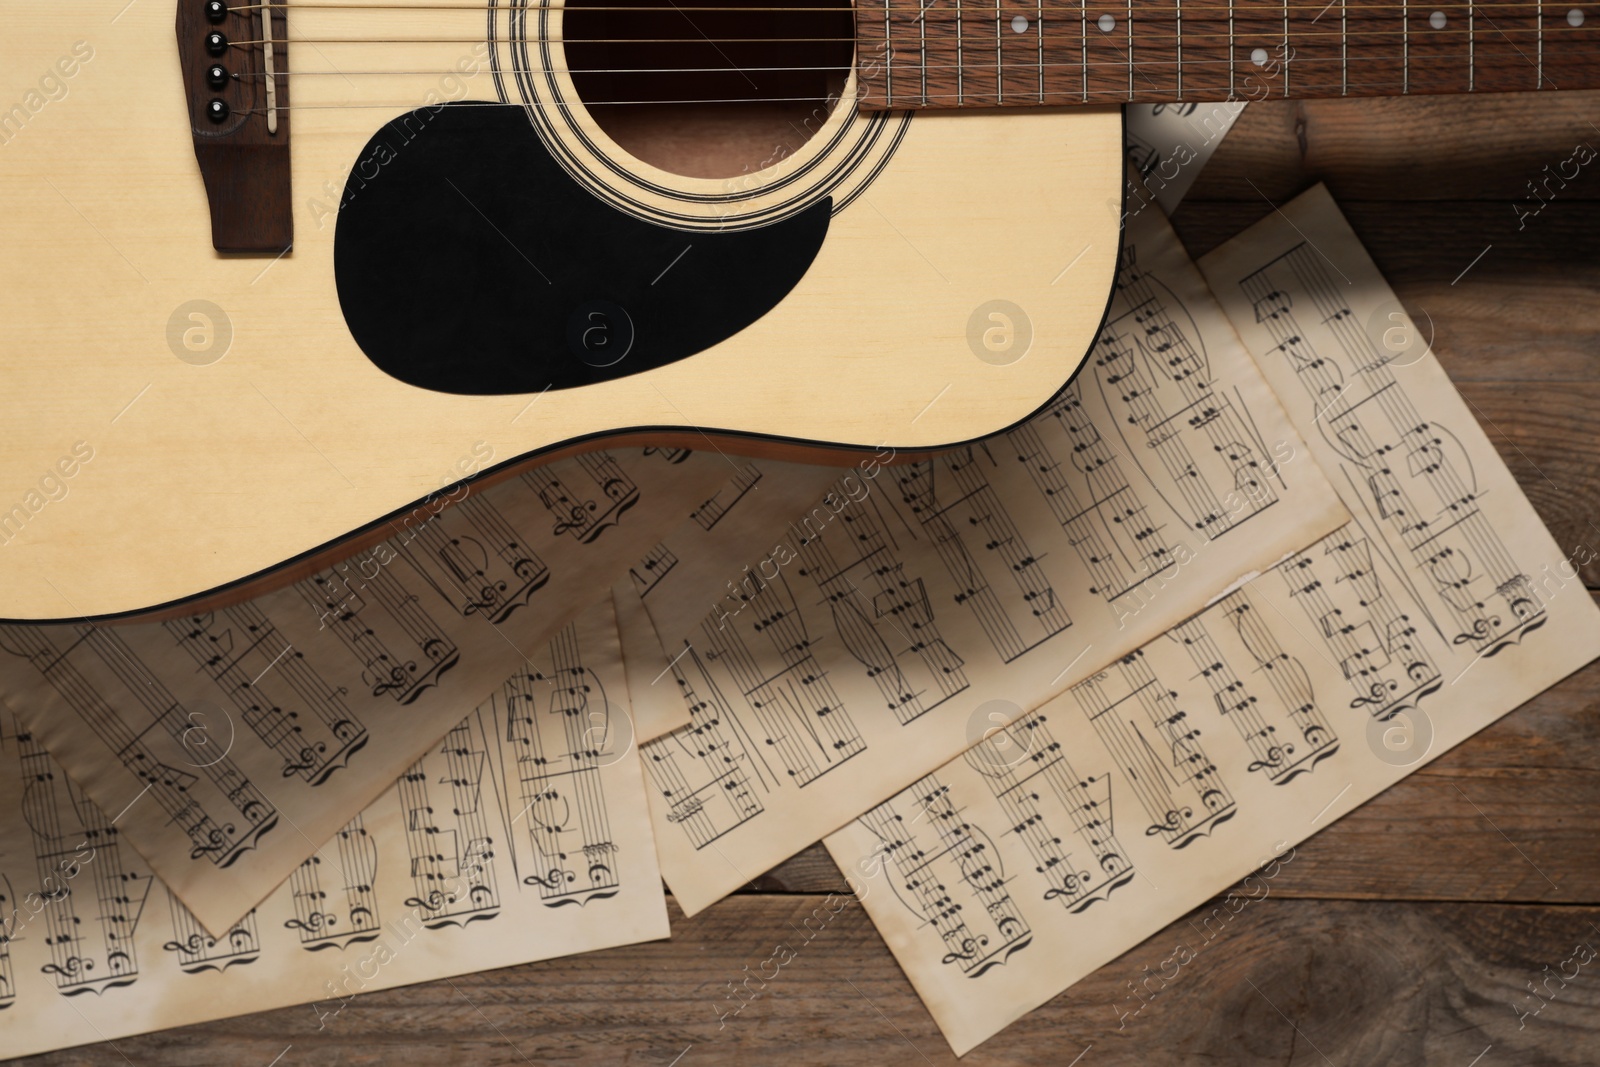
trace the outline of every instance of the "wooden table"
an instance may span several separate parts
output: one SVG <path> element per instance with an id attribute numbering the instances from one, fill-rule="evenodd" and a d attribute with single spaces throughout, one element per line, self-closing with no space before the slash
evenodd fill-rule
<path id="1" fill-rule="evenodd" d="M 1177 980 L 1129 1018 L 1129 987 L 1190 933 L 1183 922 L 1159 933 L 967 1056 L 967 1065 L 995 1064 L 1452 1065 L 1600 1064 L 1600 958 L 1561 985 L 1536 1017 L 1528 989 L 1559 970 L 1581 942 L 1600 948 L 1600 666 L 1588 667 L 1302 845 L 1264 899 L 1242 911 Z M 1437 327 L 1434 348 L 1564 551 L 1600 557 L 1600 160 L 1595 161 L 1520 229 L 1515 203 L 1582 140 L 1600 149 L 1600 93 L 1250 105 L 1173 220 L 1193 253 L 1201 254 L 1319 179 L 1326 181 L 1413 317 Z M 310 1007 L 281 1010 L 19 1061 L 34 1064 L 240 1065 L 453 1064 L 944 1064 L 956 1061 L 859 906 L 847 906 L 740 1015 L 720 1029 L 716 1011 L 727 986 L 758 966 L 843 879 L 816 846 L 691 921 L 674 912 L 672 940 L 361 996 L 321 1030 Z M 1600 558 L 1582 573 L 1588 588 L 1600 587 Z"/>

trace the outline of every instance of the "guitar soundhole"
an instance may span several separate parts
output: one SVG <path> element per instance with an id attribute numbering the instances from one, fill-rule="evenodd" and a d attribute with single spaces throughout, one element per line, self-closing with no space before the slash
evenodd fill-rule
<path id="1" fill-rule="evenodd" d="M 853 61 L 853 15 L 847 0 L 566 0 L 564 19 L 565 57 L 576 91 L 601 129 L 633 156 L 673 173 L 699 178 L 728 178 L 773 166 L 794 152 L 821 128 L 837 102 Z"/>

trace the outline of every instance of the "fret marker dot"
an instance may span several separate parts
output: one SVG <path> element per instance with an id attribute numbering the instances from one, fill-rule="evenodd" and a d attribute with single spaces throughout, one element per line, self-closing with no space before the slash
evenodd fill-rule
<path id="1" fill-rule="evenodd" d="M 1264 48 L 1258 47 L 1251 52 L 1251 60 L 1253 64 L 1259 67 L 1264 66 L 1268 59 L 1268 53 Z"/>
<path id="2" fill-rule="evenodd" d="M 1011 19 L 1010 26 L 1013 32 L 1017 34 L 1022 34 L 1028 31 L 1029 25 L 1029 20 L 1025 17 L 1021 15 L 1016 15 Z"/>
<path id="3" fill-rule="evenodd" d="M 1573 8 L 1567 14 L 1566 19 L 1570 26 L 1575 27 L 1579 27 L 1583 25 L 1585 17 L 1584 13 L 1581 9 Z"/>
<path id="4" fill-rule="evenodd" d="M 1098 28 L 1105 33 L 1110 33 L 1115 29 L 1116 21 L 1112 15 L 1108 14 L 1102 14 L 1098 20 Z"/>
<path id="5" fill-rule="evenodd" d="M 1445 27 L 1447 20 L 1445 13 L 1437 10 L 1429 16 L 1429 23 L 1431 27 L 1437 30 Z"/>

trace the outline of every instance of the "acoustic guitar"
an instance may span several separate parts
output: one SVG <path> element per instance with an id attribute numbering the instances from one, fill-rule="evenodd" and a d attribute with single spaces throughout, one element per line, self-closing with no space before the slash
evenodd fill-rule
<path id="1" fill-rule="evenodd" d="M 1122 103 L 1553 89 L 1596 85 L 1592 9 L 1563 5 L 1377 0 L 1080 0 L 566 0 L 177 0 L 10 4 L 0 45 L 0 399 L 8 439 L 0 459 L 0 618 L 33 620 L 120 614 L 218 589 L 335 543 L 467 475 L 612 440 L 705 444 L 737 436 L 741 452 L 858 449 L 905 454 L 988 435 L 1027 418 L 1069 381 L 1097 335 L 1117 265 L 1125 189 Z M 638 138 L 709 129 L 763 107 L 778 148 L 736 168 L 714 159 L 656 166 Z"/>

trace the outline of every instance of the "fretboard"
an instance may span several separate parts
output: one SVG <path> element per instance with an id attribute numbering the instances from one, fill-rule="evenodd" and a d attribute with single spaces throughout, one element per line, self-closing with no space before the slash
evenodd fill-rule
<path id="1" fill-rule="evenodd" d="M 857 0 L 856 16 L 862 108 L 965 108 L 1086 103 L 1204 101 L 1600 88 L 1600 3 L 1582 6 L 1520 2 L 1458 3 L 1396 0 L 1089 0 Z"/>

